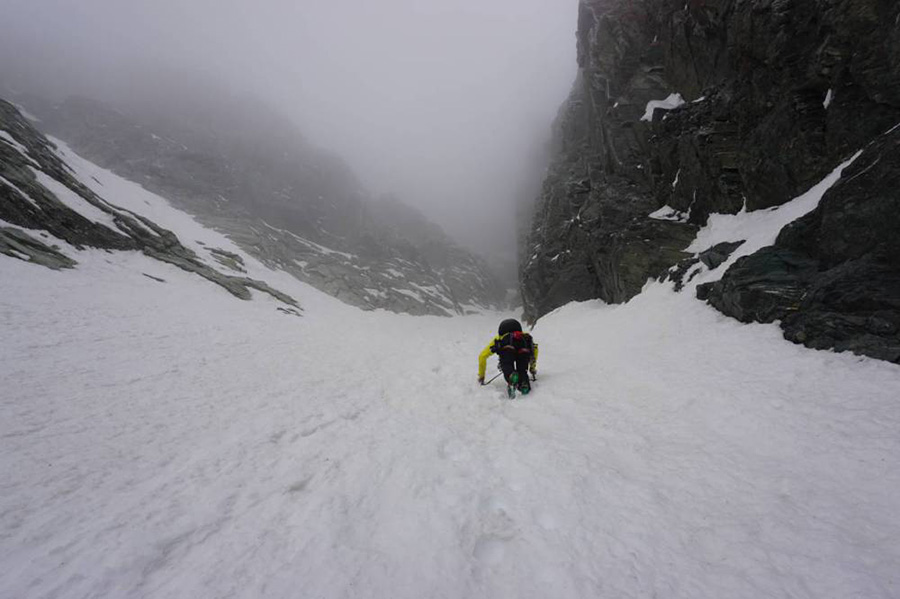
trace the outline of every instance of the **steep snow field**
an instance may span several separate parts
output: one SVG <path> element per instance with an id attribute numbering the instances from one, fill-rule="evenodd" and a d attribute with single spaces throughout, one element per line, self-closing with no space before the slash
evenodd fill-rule
<path id="1" fill-rule="evenodd" d="M 0 255 L 0 597 L 309 598 L 537 597 L 792 598 L 900 597 L 900 367 L 850 355 L 815 352 L 784 342 L 776 325 L 740 325 L 692 298 L 655 283 L 628 305 L 572 304 L 543 319 L 533 331 L 542 351 L 535 393 L 510 402 L 498 382 L 484 389 L 476 384 L 476 357 L 503 315 L 442 318 L 362 313 L 247 258 L 249 271 L 301 301 L 305 317 L 283 314 L 268 295 L 244 303 L 197 276 L 134 253 L 67 250 L 81 263 L 76 270 L 55 272 Z M 152 209 L 151 217 L 183 238 L 237 251 L 227 241 L 147 194 L 125 207 Z M 122 194 L 146 194 L 97 170 L 93 175 Z"/>

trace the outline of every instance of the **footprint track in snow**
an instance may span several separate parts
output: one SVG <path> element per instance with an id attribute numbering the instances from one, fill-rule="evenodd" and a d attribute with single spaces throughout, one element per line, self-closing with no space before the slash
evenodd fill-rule
<path id="1" fill-rule="evenodd" d="M 488 535 L 479 537 L 475 544 L 473 555 L 478 561 L 486 565 L 491 566 L 500 564 L 504 559 L 506 551 L 505 546 L 507 541 L 501 538 Z"/>
<path id="2" fill-rule="evenodd" d="M 559 526 L 559 521 L 557 515 L 547 510 L 537 510 L 534 515 L 535 517 L 535 521 L 544 531 L 555 531 Z"/>
<path id="3" fill-rule="evenodd" d="M 471 455 L 465 445 L 457 439 L 448 439 L 439 444 L 438 449 L 438 455 L 443 459 L 449 460 L 453 462 L 461 462 L 467 460 Z"/>
<path id="4" fill-rule="evenodd" d="M 481 531 L 475 540 L 472 555 L 480 564 L 488 566 L 495 566 L 503 562 L 506 556 L 508 544 L 519 536 L 520 530 L 515 520 L 508 514 L 505 501 L 493 496 L 486 496 L 479 504 L 479 511 L 481 515 L 479 526 Z"/>

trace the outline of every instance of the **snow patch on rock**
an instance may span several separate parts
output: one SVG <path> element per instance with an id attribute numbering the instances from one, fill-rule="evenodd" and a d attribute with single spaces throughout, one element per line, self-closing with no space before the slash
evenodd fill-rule
<path id="1" fill-rule="evenodd" d="M 642 121 L 652 121 L 654 112 L 656 109 L 671 110 L 676 108 L 685 104 L 683 97 L 678 93 L 673 93 L 663 100 L 652 100 L 647 103 L 644 115 L 639 119 Z"/>

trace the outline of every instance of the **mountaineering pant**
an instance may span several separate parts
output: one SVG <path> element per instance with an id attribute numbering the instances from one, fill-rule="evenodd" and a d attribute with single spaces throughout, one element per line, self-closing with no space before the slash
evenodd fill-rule
<path id="1" fill-rule="evenodd" d="M 515 351 L 503 351 L 498 354 L 500 367 L 507 383 L 510 381 L 510 377 L 514 372 L 518 372 L 520 383 L 527 385 L 529 380 L 528 371 L 531 358 L 531 353 L 518 353 Z"/>

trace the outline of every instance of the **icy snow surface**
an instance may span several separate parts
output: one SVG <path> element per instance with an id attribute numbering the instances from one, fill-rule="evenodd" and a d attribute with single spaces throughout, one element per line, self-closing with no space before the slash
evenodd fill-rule
<path id="1" fill-rule="evenodd" d="M 79 261 L 77 269 L 57 272 L 0 255 L 0 597 L 131 597 L 622 598 L 897 597 L 900 529 L 900 367 L 852 355 L 813 351 L 785 342 L 775 325 L 743 325 L 657 282 L 626 305 L 572 304 L 544 318 L 533 331 L 542 351 L 534 393 L 510 402 L 499 383 L 483 388 L 475 383 L 476 357 L 505 313 L 440 319 L 358 311 L 245 257 L 251 272 L 302 301 L 305 317 L 285 316 L 264 293 L 245 303 L 201 278 L 139 254 L 65 250 Z M 200 239 L 240 252 L 147 192 L 95 171 L 104 188 L 117 185 L 117 204 L 145 208 L 185 240 Z"/>

